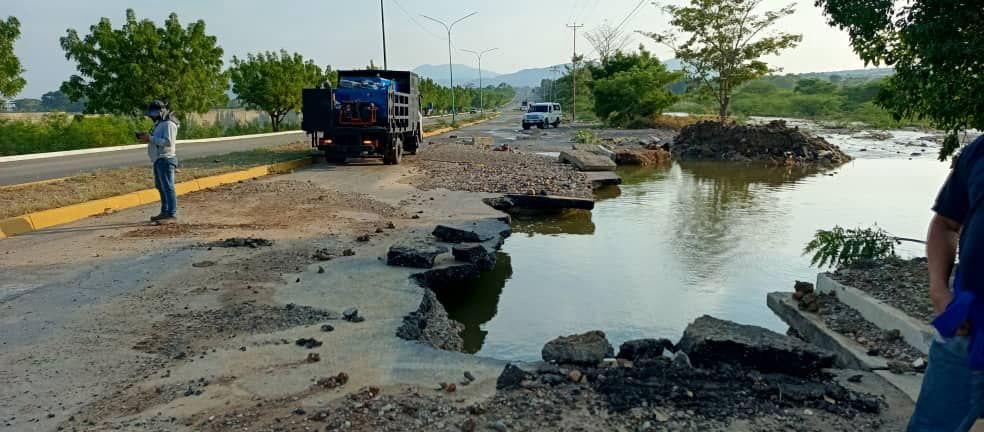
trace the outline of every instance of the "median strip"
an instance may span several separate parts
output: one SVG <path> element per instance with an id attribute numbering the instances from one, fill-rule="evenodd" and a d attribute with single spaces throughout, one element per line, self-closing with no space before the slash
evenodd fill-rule
<path id="1" fill-rule="evenodd" d="M 0 219 L 0 239 L 35 231 L 125 209 L 160 202 L 157 190 L 147 187 L 153 183 L 147 167 L 132 167 L 87 174 L 50 182 L 44 182 L 6 190 L 0 198 L 0 217 L 4 216 L 3 208 L 8 211 L 25 211 L 22 215 Z M 294 144 L 270 149 L 261 149 L 190 160 L 182 163 L 180 175 L 193 178 L 176 184 L 176 193 L 180 195 L 250 179 L 287 172 L 313 163 L 314 158 L 303 153 L 310 153 L 308 144 Z M 457 128 L 443 128 L 424 133 L 424 137 L 431 137 Z M 72 200 L 80 196 L 93 198 L 66 205 L 58 203 Z M 459 124 L 458 128 L 474 125 L 489 119 Z M 259 164 L 258 159 L 275 160 L 274 163 Z M 45 203 L 53 201 L 54 206 L 47 209 Z M 105 192 L 107 188 L 111 190 L 108 197 Z"/>

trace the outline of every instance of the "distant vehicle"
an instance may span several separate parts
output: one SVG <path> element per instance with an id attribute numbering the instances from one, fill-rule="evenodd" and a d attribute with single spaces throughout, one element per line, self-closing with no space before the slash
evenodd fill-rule
<path id="1" fill-rule="evenodd" d="M 522 122 L 522 126 L 524 130 L 528 130 L 535 124 L 540 130 L 552 125 L 555 128 L 559 127 L 563 113 L 560 104 L 551 102 L 545 102 L 543 103 L 537 103 L 530 105 L 527 113 L 523 115 Z"/>
<path id="2" fill-rule="evenodd" d="M 469 113 L 474 114 L 478 113 L 478 109 L 473 107 L 471 109 L 470 107 Z"/>
<path id="3" fill-rule="evenodd" d="M 304 89 L 302 105 L 302 129 L 311 135 L 312 145 L 325 153 L 326 160 L 342 164 L 350 157 L 382 157 L 384 164 L 399 164 L 405 151 L 415 155 L 422 138 L 421 107 L 419 88 L 419 77 L 413 72 L 382 70 L 339 71 L 339 85 L 337 89 L 330 88 Z"/>

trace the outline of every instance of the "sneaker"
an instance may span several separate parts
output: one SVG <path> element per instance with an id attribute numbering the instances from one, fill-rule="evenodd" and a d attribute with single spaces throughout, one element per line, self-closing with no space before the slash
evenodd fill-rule
<path id="1" fill-rule="evenodd" d="M 167 216 L 162 213 L 155 216 L 152 216 L 150 219 L 151 222 L 156 222 L 166 217 Z"/>
<path id="2" fill-rule="evenodd" d="M 162 216 L 162 217 L 155 221 L 157 225 L 165 225 L 176 224 L 178 219 L 174 216 Z"/>

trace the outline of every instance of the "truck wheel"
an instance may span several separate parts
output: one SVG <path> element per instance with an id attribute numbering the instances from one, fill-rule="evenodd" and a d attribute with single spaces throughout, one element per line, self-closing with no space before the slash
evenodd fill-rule
<path id="1" fill-rule="evenodd" d="M 545 119 L 544 121 L 541 122 L 537 124 L 537 127 L 540 129 L 545 129 L 548 125 L 548 124 Z"/>
<path id="2" fill-rule="evenodd" d="M 399 138 L 393 138 L 392 144 L 389 147 L 384 155 L 383 160 L 384 164 L 391 165 L 397 165 L 401 162 L 402 158 L 403 151 L 402 140 Z"/>
<path id="3" fill-rule="evenodd" d="M 529 124 L 524 123 L 522 126 L 523 130 L 529 130 L 531 129 L 531 125 Z"/>
<path id="4" fill-rule="evenodd" d="M 554 121 L 553 126 L 554 128 L 558 128 L 561 122 L 559 118 Z"/>

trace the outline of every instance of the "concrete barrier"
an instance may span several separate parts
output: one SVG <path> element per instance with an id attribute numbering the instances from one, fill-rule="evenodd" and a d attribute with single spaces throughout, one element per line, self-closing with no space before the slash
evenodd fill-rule
<path id="1" fill-rule="evenodd" d="M 865 319 L 879 327 L 886 330 L 898 329 L 906 342 L 924 354 L 928 356 L 929 348 L 936 334 L 935 330 L 928 324 L 909 316 L 898 309 L 872 297 L 859 289 L 844 285 L 834 280 L 826 273 L 820 273 L 817 278 L 816 291 L 823 293 L 834 293 L 841 302 L 859 312 Z"/>

